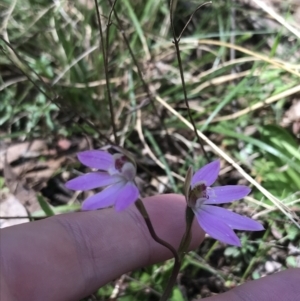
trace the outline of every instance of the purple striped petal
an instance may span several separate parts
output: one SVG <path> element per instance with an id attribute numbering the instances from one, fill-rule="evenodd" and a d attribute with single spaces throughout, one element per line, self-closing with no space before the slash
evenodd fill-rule
<path id="1" fill-rule="evenodd" d="M 82 204 L 82 210 L 92 210 L 109 207 L 115 204 L 116 199 L 122 189 L 125 185 L 125 182 L 122 182 L 115 184 L 106 188 L 102 191 L 86 199 Z"/>
<path id="2" fill-rule="evenodd" d="M 240 240 L 230 227 L 227 225 L 222 221 L 221 221 L 217 218 L 206 212 L 201 210 L 202 211 L 196 212 L 194 211 L 197 219 L 202 229 L 211 236 L 211 237 L 224 243 L 231 244 L 229 245 L 241 246 Z"/>
<path id="3" fill-rule="evenodd" d="M 86 151 L 78 153 L 78 158 L 80 162 L 86 166 L 97 169 L 106 171 L 111 167 L 115 164 L 114 163 L 113 156 L 107 152 L 98 150 L 89 150 L 91 151 Z"/>
<path id="4" fill-rule="evenodd" d="M 86 174 L 73 179 L 67 182 L 65 185 L 68 189 L 75 190 L 79 190 L 83 191 L 106 186 L 113 184 L 114 184 L 123 180 L 123 178 L 119 176 L 112 176 L 110 175 L 106 172 L 91 172 L 93 173 L 88 173 Z"/>
<path id="5" fill-rule="evenodd" d="M 208 205 L 204 205 L 200 208 L 207 213 L 221 220 L 229 226 L 230 228 L 240 230 L 259 231 L 264 230 L 264 227 L 259 223 L 255 221 L 250 218 L 242 216 L 226 209 L 219 207 Z"/>
<path id="6" fill-rule="evenodd" d="M 139 191 L 137 187 L 131 182 L 129 182 L 120 190 L 116 200 L 116 204 L 115 205 L 116 211 L 121 211 L 125 209 L 135 202 L 139 196 Z"/>
<path id="7" fill-rule="evenodd" d="M 209 198 L 203 203 L 206 204 L 220 204 L 232 202 L 240 199 L 243 198 L 249 194 L 251 190 L 249 187 L 240 185 L 227 185 L 229 186 L 225 186 L 213 187 L 207 190 L 208 196 Z"/>
<path id="8" fill-rule="evenodd" d="M 220 169 L 220 162 L 221 161 L 217 160 L 206 165 L 196 172 L 192 178 L 191 185 L 192 187 L 197 183 L 201 181 L 204 181 L 207 187 L 213 184 L 216 180 L 218 176 Z"/>

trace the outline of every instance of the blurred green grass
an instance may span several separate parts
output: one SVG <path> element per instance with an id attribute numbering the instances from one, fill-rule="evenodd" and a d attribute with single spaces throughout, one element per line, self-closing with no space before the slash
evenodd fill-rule
<path id="1" fill-rule="evenodd" d="M 266 16 L 257 10 L 245 7 L 237 1 L 216 1 L 200 10 L 186 30 L 182 39 L 181 52 L 185 78 L 193 119 L 200 130 L 238 162 L 263 186 L 287 205 L 299 210 L 298 196 L 296 192 L 300 191 L 300 168 L 299 139 L 291 131 L 290 127 L 282 127 L 282 121 L 297 92 L 264 105 L 265 100 L 299 85 L 296 62 L 299 57 L 299 41 L 281 26 L 265 26 Z M 17 55 L 1 41 L 0 112 L 1 139 L 12 141 L 62 135 L 68 137 L 85 134 L 93 138 L 96 148 L 106 144 L 101 135 L 111 138 L 112 130 L 106 93 L 103 58 L 99 46 L 99 34 L 93 1 L 28 1 L 24 0 L 12 1 L 5 0 L 1 3 L 4 19 L 1 28 L 1 34 L 13 47 Z M 116 124 L 122 146 L 131 150 L 141 162 L 150 155 L 146 151 L 146 142 L 154 156 L 165 168 L 157 168 L 157 161 L 153 163 L 155 175 L 167 177 L 171 190 L 180 192 L 183 187 L 179 177 L 184 177 L 189 164 L 195 169 L 203 165 L 205 160 L 192 132 L 174 116 L 157 104 L 158 117 L 150 105 L 135 66 L 119 30 L 124 30 L 149 87 L 188 119 L 170 28 L 168 3 L 164 1 L 126 1 L 117 3 L 122 29 L 113 17 L 109 35 L 109 72 Z M 241 249 L 225 248 L 207 239 L 198 253 L 194 253 L 185 260 L 181 289 L 174 288 L 172 301 L 206 295 L 191 280 L 212 275 L 223 281 L 225 288 L 238 284 L 250 277 L 257 278 L 271 248 L 276 242 L 270 229 L 276 229 L 282 233 L 282 241 L 277 243 L 286 247 L 288 242 L 299 245 L 299 232 L 292 236 L 295 227 L 287 223 L 287 218 L 276 210 L 264 214 L 264 210 L 273 206 L 262 194 L 254 189 L 251 196 L 256 202 L 248 202 L 237 209 L 250 214 L 261 213 L 260 218 L 268 229 L 265 235 L 257 237 L 241 234 L 244 243 Z M 171 267 L 171 261 L 160 265 L 155 265 L 132 273 L 122 280 L 126 285 L 119 300 L 154 300 L 162 291 Z M 192 11 L 198 3 L 179 1 L 174 18 L 176 32 L 180 32 Z M 234 184 L 245 181 L 229 168 L 228 173 L 222 176 L 222 182 Z M 104 301 L 112 293 L 115 282 L 100 289 L 96 296 Z M 101 1 L 100 6 L 104 24 L 109 13 L 108 1 Z M 162 119 L 176 147 L 165 142 L 166 134 L 160 120 Z M 226 42 L 252 52 L 252 54 L 227 47 Z M 136 124 L 140 121 L 145 143 L 137 133 Z M 201 39 L 220 41 L 220 45 L 205 43 Z M 283 8 L 283 15 L 292 17 L 288 6 Z M 218 253 L 224 260 L 223 265 L 216 264 Z M 246 113 L 230 118 L 230 116 L 246 109 Z M 261 59 L 258 55 L 262 55 L 273 62 Z M 24 72 L 32 79 L 35 85 L 27 79 Z M 262 104 L 258 109 L 250 110 L 258 104 Z M 207 148 L 210 158 L 215 155 Z M 146 175 L 145 180 L 150 181 L 151 177 Z M 227 120 L 216 118 L 228 116 Z M 284 263 L 283 268 L 291 264 Z"/>

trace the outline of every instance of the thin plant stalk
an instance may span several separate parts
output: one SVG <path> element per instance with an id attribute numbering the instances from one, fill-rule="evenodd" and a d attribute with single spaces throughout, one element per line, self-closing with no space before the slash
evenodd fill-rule
<path id="1" fill-rule="evenodd" d="M 181 32 L 178 39 L 176 36 L 175 30 L 173 22 L 173 0 L 170 0 L 170 21 L 173 34 L 173 42 L 175 46 L 181 80 L 184 96 L 184 98 L 188 112 L 189 117 L 194 129 L 195 134 L 201 146 L 202 151 L 208 163 L 209 161 L 208 156 L 204 148 L 203 143 L 198 134 L 196 126 L 194 121 L 192 117 L 188 101 L 187 96 L 185 81 L 183 73 L 183 70 L 179 45 L 180 40 L 183 33 L 195 14 L 202 6 L 212 2 L 205 3 L 197 7 L 191 16 Z M 181 241 L 178 252 L 179 256 L 179 262 L 178 266 L 174 267 L 172 273 L 170 277 L 167 285 L 160 300 L 161 301 L 167 301 L 171 293 L 181 267 L 182 261 L 191 241 L 191 233 L 192 223 L 194 218 L 194 214 L 191 208 L 187 206 L 186 211 L 186 229 Z"/>
<path id="2" fill-rule="evenodd" d="M 185 255 L 187 251 L 191 241 L 192 235 L 191 231 L 194 215 L 194 214 L 191 208 L 187 206 L 186 209 L 186 229 L 181 241 L 180 244 L 178 251 L 179 259 L 179 264 L 173 268 L 172 273 L 169 279 L 166 287 L 161 298 L 160 297 L 160 301 L 164 301 L 168 300 L 169 297 L 176 282 L 177 277 L 179 272 Z"/>
<path id="3" fill-rule="evenodd" d="M 99 30 L 100 36 L 100 43 L 99 47 L 101 48 L 104 61 L 104 67 L 106 82 L 107 97 L 108 97 L 110 113 L 112 128 L 113 126 L 113 133 L 116 146 L 118 144 L 117 130 L 116 128 L 114 116 L 114 111 L 112 102 L 110 86 L 108 70 L 108 53 L 109 52 L 105 51 L 105 46 L 101 21 L 101 18 L 98 4 L 97 0 L 94 0 L 95 4 Z M 111 18 L 112 11 L 116 2 L 115 0 L 111 11 L 109 15 L 108 23 L 107 38 L 107 43 L 105 44 L 108 44 L 109 36 L 108 38 L 110 24 L 111 24 L 110 18 Z M 108 45 L 106 45 L 106 50 L 108 49 Z"/>
<path id="4" fill-rule="evenodd" d="M 115 17 L 117 22 L 117 25 L 123 37 L 123 39 L 129 52 L 135 66 L 136 66 L 139 77 L 142 83 L 143 88 L 146 93 L 148 98 L 155 113 L 157 117 L 159 117 L 161 127 L 165 130 L 168 140 L 170 137 L 167 128 L 164 123 L 163 119 L 160 118 L 154 99 L 150 90 L 144 78 L 140 67 L 132 49 L 129 42 L 124 30 L 122 29 L 122 25 L 116 9 L 114 4 L 112 4 L 112 0 L 109 0 L 110 4 L 112 5 L 112 9 L 114 12 Z M 170 141 L 171 143 L 171 138 Z"/>
<path id="5" fill-rule="evenodd" d="M 160 301 L 164 301 L 168 300 L 168 298 L 172 290 L 173 286 L 176 281 L 177 276 L 180 270 L 181 264 L 181 262 L 178 254 L 174 247 L 165 241 L 159 238 L 155 232 L 149 216 L 143 203 L 139 198 L 135 203 L 136 206 L 139 211 L 143 217 L 151 235 L 154 240 L 158 243 L 164 246 L 169 249 L 172 253 L 174 257 L 175 262 L 173 268 L 172 273 L 169 279 L 168 284 L 162 295 L 160 299 Z"/>
<path id="6" fill-rule="evenodd" d="M 151 221 L 147 211 L 141 199 L 138 199 L 135 203 L 136 206 L 139 211 L 143 217 L 151 235 L 154 240 L 158 243 L 164 246 L 169 249 L 174 257 L 175 261 L 174 266 L 179 266 L 180 269 L 179 262 L 179 257 L 177 252 L 175 248 L 167 242 L 162 239 L 158 237 L 154 229 Z"/>
<path id="7" fill-rule="evenodd" d="M 191 21 L 194 14 L 204 5 L 209 4 L 212 2 L 207 2 L 197 7 L 193 13 L 192 14 L 187 23 L 184 27 L 179 36 L 179 38 L 176 37 L 176 34 L 173 21 L 173 0 L 170 0 L 170 21 L 173 37 L 173 42 L 175 46 L 176 54 L 179 67 L 179 69 L 181 80 L 184 96 L 184 98 L 190 120 L 193 126 L 194 132 L 197 138 L 207 162 L 209 162 L 209 159 L 203 145 L 203 141 L 200 138 L 197 132 L 197 128 L 195 123 L 192 117 L 190 108 L 187 96 L 186 86 L 184 77 L 182 64 L 180 51 L 179 44 L 182 35 L 184 31 L 188 25 Z"/>

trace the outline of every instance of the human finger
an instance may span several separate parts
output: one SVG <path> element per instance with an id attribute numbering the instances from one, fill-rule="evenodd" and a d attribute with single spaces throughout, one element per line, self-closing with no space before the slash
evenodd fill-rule
<path id="1" fill-rule="evenodd" d="M 202 299 L 202 301 L 271 301 L 296 301 L 300 300 L 300 268 L 294 268 L 265 277 L 254 281 L 250 281 L 227 292 L 213 297 Z"/>
<path id="2" fill-rule="evenodd" d="M 1 230 L 1 263 L 2 267 L 1 272 L 4 280 L 3 287 L 16 300 L 64 300 L 76 300 L 90 294 L 103 285 L 122 274 L 146 265 L 153 264 L 171 258 L 171 252 L 154 241 L 150 235 L 143 218 L 133 205 L 131 208 L 123 212 L 117 212 L 112 208 L 98 211 L 80 212 L 56 216 L 43 220 L 8 228 Z M 170 194 L 146 198 L 144 202 L 158 236 L 177 248 L 185 229 L 185 201 L 182 196 Z M 196 222 L 193 227 L 193 235 L 190 248 L 196 248 L 204 238 L 204 233 Z"/>

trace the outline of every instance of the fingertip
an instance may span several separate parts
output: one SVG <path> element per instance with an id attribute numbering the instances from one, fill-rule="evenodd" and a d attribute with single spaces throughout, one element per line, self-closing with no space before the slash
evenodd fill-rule
<path id="1" fill-rule="evenodd" d="M 300 268 L 290 268 L 290 269 L 252 281 L 250 281 L 235 288 L 225 293 L 213 297 L 205 298 L 205 301 L 242 301 L 246 300 L 253 301 L 270 301 L 268 300 L 276 301 L 289 300 L 298 301 L 300 294 Z"/>

